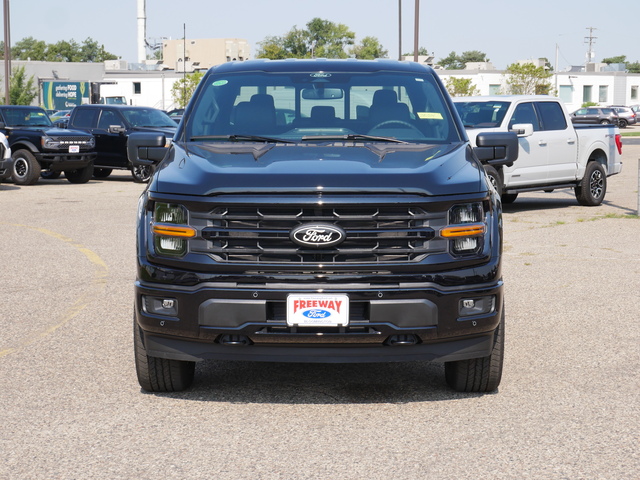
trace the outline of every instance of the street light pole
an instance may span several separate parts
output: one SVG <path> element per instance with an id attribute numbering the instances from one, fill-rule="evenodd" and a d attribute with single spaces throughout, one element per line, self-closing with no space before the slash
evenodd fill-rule
<path id="1" fill-rule="evenodd" d="M 419 37 L 419 4 L 420 0 L 415 0 L 415 14 L 414 25 L 415 23 L 414 32 L 414 62 L 418 62 Z"/>
<path id="2" fill-rule="evenodd" d="M 10 105 L 10 91 L 9 84 L 10 86 L 11 64 L 10 37 L 10 9 L 9 0 L 4 0 L 3 8 L 4 6 L 4 75 L 5 97 L 5 104 Z"/>
<path id="3" fill-rule="evenodd" d="M 398 60 L 402 61 L 402 0 L 398 0 L 398 11 L 399 9 L 398 18 L 399 24 L 398 28 L 399 40 L 399 45 Z"/>

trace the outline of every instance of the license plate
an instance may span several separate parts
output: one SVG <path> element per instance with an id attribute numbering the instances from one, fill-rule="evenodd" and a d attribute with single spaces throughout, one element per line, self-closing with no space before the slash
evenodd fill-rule
<path id="1" fill-rule="evenodd" d="M 290 326 L 344 326 L 348 325 L 349 317 L 349 299 L 347 295 L 319 295 L 289 295 L 287 298 L 287 324 Z"/>
<path id="2" fill-rule="evenodd" d="M 69 153 L 79 153 L 80 149 L 79 145 L 70 145 L 69 148 Z"/>

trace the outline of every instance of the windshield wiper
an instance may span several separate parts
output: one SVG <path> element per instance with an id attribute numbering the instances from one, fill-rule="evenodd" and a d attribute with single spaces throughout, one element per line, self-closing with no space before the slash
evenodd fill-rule
<path id="1" fill-rule="evenodd" d="M 376 136 L 361 134 L 349 134 L 347 135 L 325 135 L 307 136 L 303 136 L 301 140 L 303 141 L 316 140 L 340 140 L 353 141 L 362 140 L 377 141 L 397 143 L 407 144 L 408 142 L 389 137 Z"/>
<path id="2" fill-rule="evenodd" d="M 218 140 L 243 141 L 259 142 L 274 143 L 294 143 L 294 142 L 277 138 L 264 136 L 250 135 L 235 134 L 233 135 L 207 135 L 197 136 L 191 137 L 191 141 L 200 140 Z"/>

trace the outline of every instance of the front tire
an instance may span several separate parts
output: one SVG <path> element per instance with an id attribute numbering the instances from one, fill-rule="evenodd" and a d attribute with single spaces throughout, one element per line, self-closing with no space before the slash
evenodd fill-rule
<path id="1" fill-rule="evenodd" d="M 504 344 L 505 316 L 503 308 L 500 322 L 495 332 L 494 341 L 494 345 L 491 354 L 487 357 L 465 360 L 449 362 L 445 362 L 445 378 L 448 385 L 456 391 L 465 392 L 491 392 L 497 389 L 501 381 L 504 355 Z"/>
<path id="2" fill-rule="evenodd" d="M 96 178 L 106 178 L 111 174 L 113 169 L 109 168 L 94 168 L 93 176 Z"/>
<path id="3" fill-rule="evenodd" d="M 142 336 L 134 316 L 133 326 L 134 334 L 134 350 L 136 371 L 139 384 L 145 390 L 151 392 L 172 392 L 185 390 L 191 385 L 194 377 L 195 367 L 195 362 L 166 359 L 148 356 L 142 340 Z"/>
<path id="4" fill-rule="evenodd" d="M 153 174 L 153 168 L 154 167 L 150 166 L 135 165 L 131 167 L 131 173 L 135 183 L 147 183 Z"/>
<path id="5" fill-rule="evenodd" d="M 587 206 L 597 206 L 601 204 L 605 196 L 607 183 L 605 171 L 601 164 L 595 161 L 590 161 L 587 165 L 585 174 L 579 185 L 575 189 L 575 195 L 580 205 Z"/>
<path id="6" fill-rule="evenodd" d="M 32 185 L 36 183 L 40 177 L 41 167 L 33 154 L 27 150 L 22 149 L 14 152 L 12 156 L 14 162 L 12 174 L 12 178 L 15 184 L 20 185 Z"/>
<path id="7" fill-rule="evenodd" d="M 628 124 L 627 120 L 623 119 L 619 119 L 618 124 L 619 128 L 626 128 Z"/>
<path id="8" fill-rule="evenodd" d="M 87 183 L 93 176 L 94 166 L 92 162 L 84 168 L 73 170 L 65 170 L 65 176 L 70 183 L 79 184 Z"/>
<path id="9" fill-rule="evenodd" d="M 503 184 L 502 186 L 503 181 L 500 174 L 493 166 L 489 165 L 484 165 L 484 169 L 490 182 L 496 190 L 498 194 L 498 196 L 502 196 Z"/>

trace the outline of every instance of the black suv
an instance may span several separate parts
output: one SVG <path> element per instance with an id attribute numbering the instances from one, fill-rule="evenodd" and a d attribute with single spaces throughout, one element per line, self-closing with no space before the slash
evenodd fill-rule
<path id="1" fill-rule="evenodd" d="M 157 132 L 164 134 L 167 138 L 171 138 L 176 131 L 177 125 L 165 112 L 154 108 L 122 105 L 97 105 L 82 105 L 74 108 L 68 122 L 68 128 L 82 130 L 92 134 L 96 140 L 97 157 L 95 161 L 94 177 L 99 178 L 104 178 L 110 175 L 113 169 L 130 169 L 135 182 L 147 182 L 153 170 L 148 166 L 133 166 L 129 161 L 127 155 L 127 140 L 130 133 L 138 131 Z"/>
<path id="2" fill-rule="evenodd" d="M 233 62 L 212 68 L 202 79 L 168 149 L 163 134 L 135 133 L 129 136 L 129 159 L 140 164 L 160 163 L 139 202 L 134 332 L 135 360 L 139 382 L 146 391 L 184 390 L 193 380 L 195 362 L 204 359 L 334 363 L 433 360 L 444 362 L 446 382 L 460 391 L 493 391 L 501 381 L 504 337 L 501 204 L 484 171 L 481 160 L 510 165 L 517 156 L 518 145 L 515 133 L 480 133 L 473 149 L 446 89 L 433 69 L 416 63 L 388 61 L 290 60 Z"/>
<path id="3" fill-rule="evenodd" d="M 41 174 L 58 176 L 63 170 L 68 181 L 72 183 L 85 183 L 91 179 L 93 172 L 93 161 L 95 157 L 95 141 L 93 136 L 84 132 L 55 128 L 43 108 L 28 106 L 8 106 L 0 105 L 0 131 L 6 136 L 12 151 L 13 165 L 12 178 L 15 183 L 21 185 L 29 185 L 37 182 Z"/>

